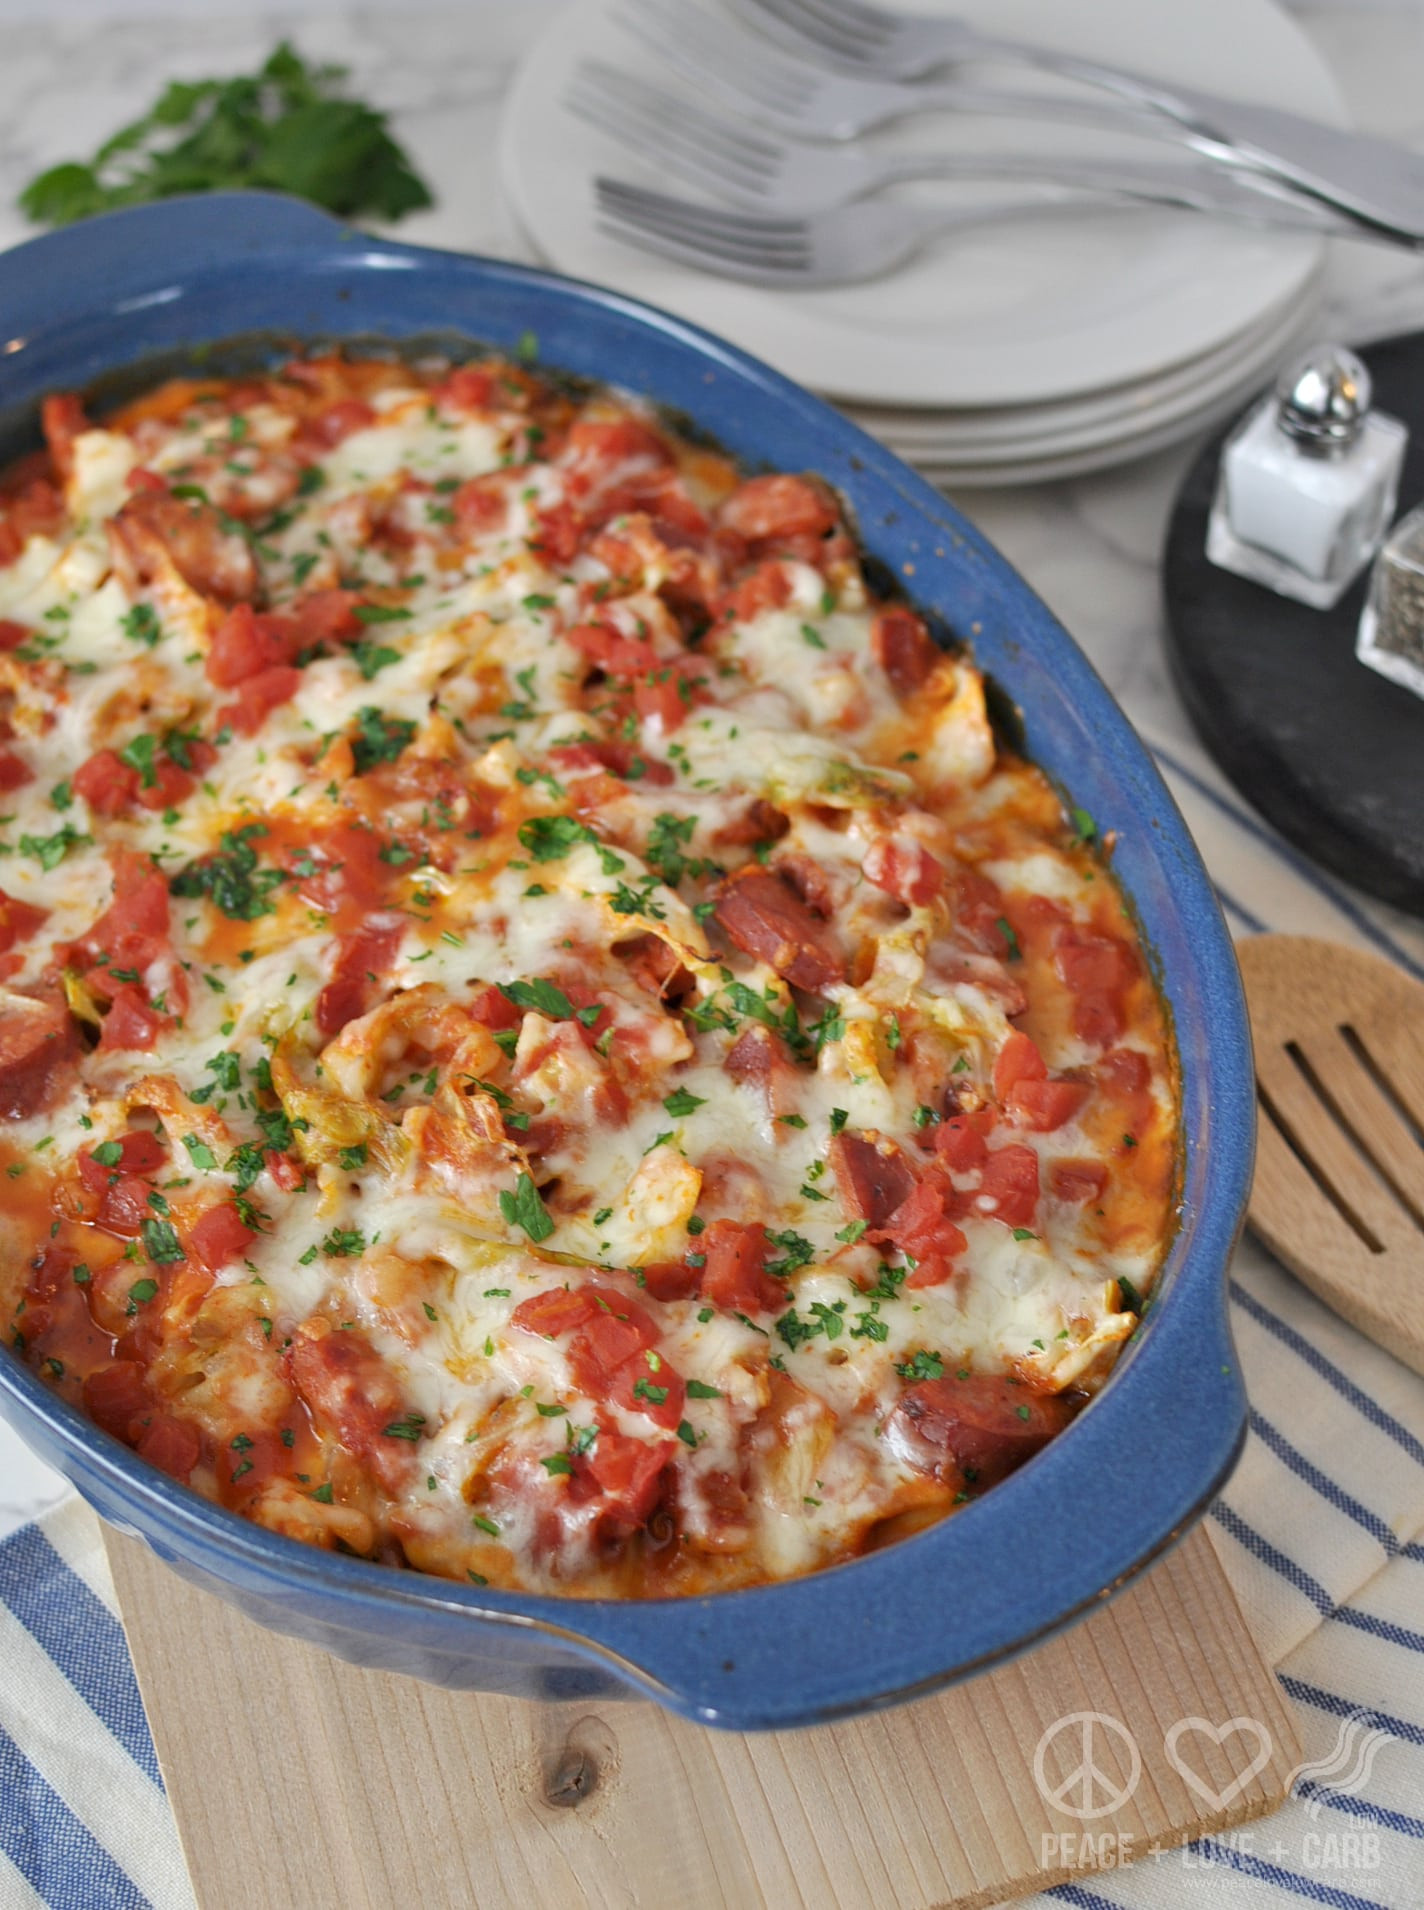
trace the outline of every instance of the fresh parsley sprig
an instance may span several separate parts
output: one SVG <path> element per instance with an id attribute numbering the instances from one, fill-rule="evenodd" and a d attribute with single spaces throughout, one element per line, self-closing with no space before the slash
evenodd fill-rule
<path id="1" fill-rule="evenodd" d="M 19 195 L 20 209 L 35 223 L 61 225 L 108 210 L 183 194 L 239 188 L 265 188 L 295 194 L 342 216 L 368 215 L 392 221 L 432 203 L 430 192 L 388 131 L 384 114 L 341 92 L 342 66 L 309 66 L 287 41 L 282 41 L 256 74 L 170 83 L 149 112 L 105 141 L 89 162 L 67 161 L 36 176 Z"/>

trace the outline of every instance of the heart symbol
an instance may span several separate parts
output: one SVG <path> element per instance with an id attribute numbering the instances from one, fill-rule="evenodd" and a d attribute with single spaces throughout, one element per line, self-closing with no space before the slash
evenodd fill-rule
<path id="1" fill-rule="evenodd" d="M 1270 1760 L 1273 1744 L 1270 1733 L 1259 1721 L 1244 1717 L 1236 1717 L 1219 1726 L 1201 1717 L 1190 1717 L 1178 1721 L 1166 1734 L 1164 1746 L 1168 1761 L 1200 1799 L 1213 1809 L 1223 1809 L 1237 1797 Z M 1179 1749 L 1181 1738 L 1192 1733 L 1200 1733 L 1221 1748 L 1230 1737 L 1241 1735 L 1254 1738 L 1256 1749 L 1251 1763 L 1224 1788 L 1218 1790 L 1200 1775 Z"/>

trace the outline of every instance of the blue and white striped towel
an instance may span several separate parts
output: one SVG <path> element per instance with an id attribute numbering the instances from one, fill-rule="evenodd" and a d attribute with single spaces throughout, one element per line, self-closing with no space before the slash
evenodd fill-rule
<path id="1" fill-rule="evenodd" d="M 1309 1760 L 1292 1801 L 1276 1815 L 1233 1836 L 1146 1858 L 1126 1871 L 1092 1873 L 1034 1898 L 1022 1910 L 1280 1910 L 1305 1903 L 1341 1910 L 1424 1910 L 1424 1382 L 1327 1312 L 1248 1240 L 1233 1267 L 1233 1322 L 1252 1405 L 1252 1429 L 1242 1461 L 1207 1523 L 1249 1621 L 1298 1707 Z M 0 1546 L 0 1910 L 192 1910 L 193 1900 L 115 1612 L 113 1594 L 93 1517 L 73 1499 Z M 1277 839 L 1234 795 L 1191 743 L 1177 738 L 1155 750 L 1211 869 L 1234 928 L 1314 933 L 1378 951 L 1424 979 L 1424 933 L 1347 891 Z"/>

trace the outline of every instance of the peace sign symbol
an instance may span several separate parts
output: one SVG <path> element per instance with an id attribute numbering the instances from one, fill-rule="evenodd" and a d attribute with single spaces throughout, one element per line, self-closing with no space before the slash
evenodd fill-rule
<path id="1" fill-rule="evenodd" d="M 1098 1712 L 1080 1712 L 1067 1715 L 1048 1727 L 1038 1741 L 1033 1760 L 1034 1778 L 1044 1800 L 1064 1815 L 1087 1822 L 1118 1810 L 1133 1797 L 1141 1775 L 1142 1760 L 1134 1735 L 1116 1717 Z M 1065 1734 L 1072 1734 L 1062 1750 L 1069 1755 L 1076 1753 L 1076 1760 L 1065 1777 L 1051 1782 L 1045 1767 L 1047 1750 Z M 1115 1737 L 1127 1746 L 1128 1776 L 1122 1784 L 1103 1767 L 1110 1761 L 1108 1741 Z"/>

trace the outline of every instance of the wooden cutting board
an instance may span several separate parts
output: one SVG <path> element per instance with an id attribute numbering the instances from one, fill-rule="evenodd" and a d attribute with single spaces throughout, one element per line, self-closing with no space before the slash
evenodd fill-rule
<path id="1" fill-rule="evenodd" d="M 138 1542 L 105 1532 L 130 1646 L 201 1910 L 362 1910 L 621 1910 L 670 1901 L 683 1910 L 971 1910 L 1153 1852 L 1267 1813 L 1283 1799 L 1300 1750 L 1293 1720 L 1272 1674 L 1255 1648 L 1206 1533 L 1199 1527 L 1161 1564 L 1071 1632 L 1014 1663 L 915 1705 L 817 1730 L 738 1736 L 691 1725 L 641 1701 L 545 1705 L 441 1690 L 390 1674 L 356 1670 L 307 1645 L 268 1633 L 170 1573 Z"/>

